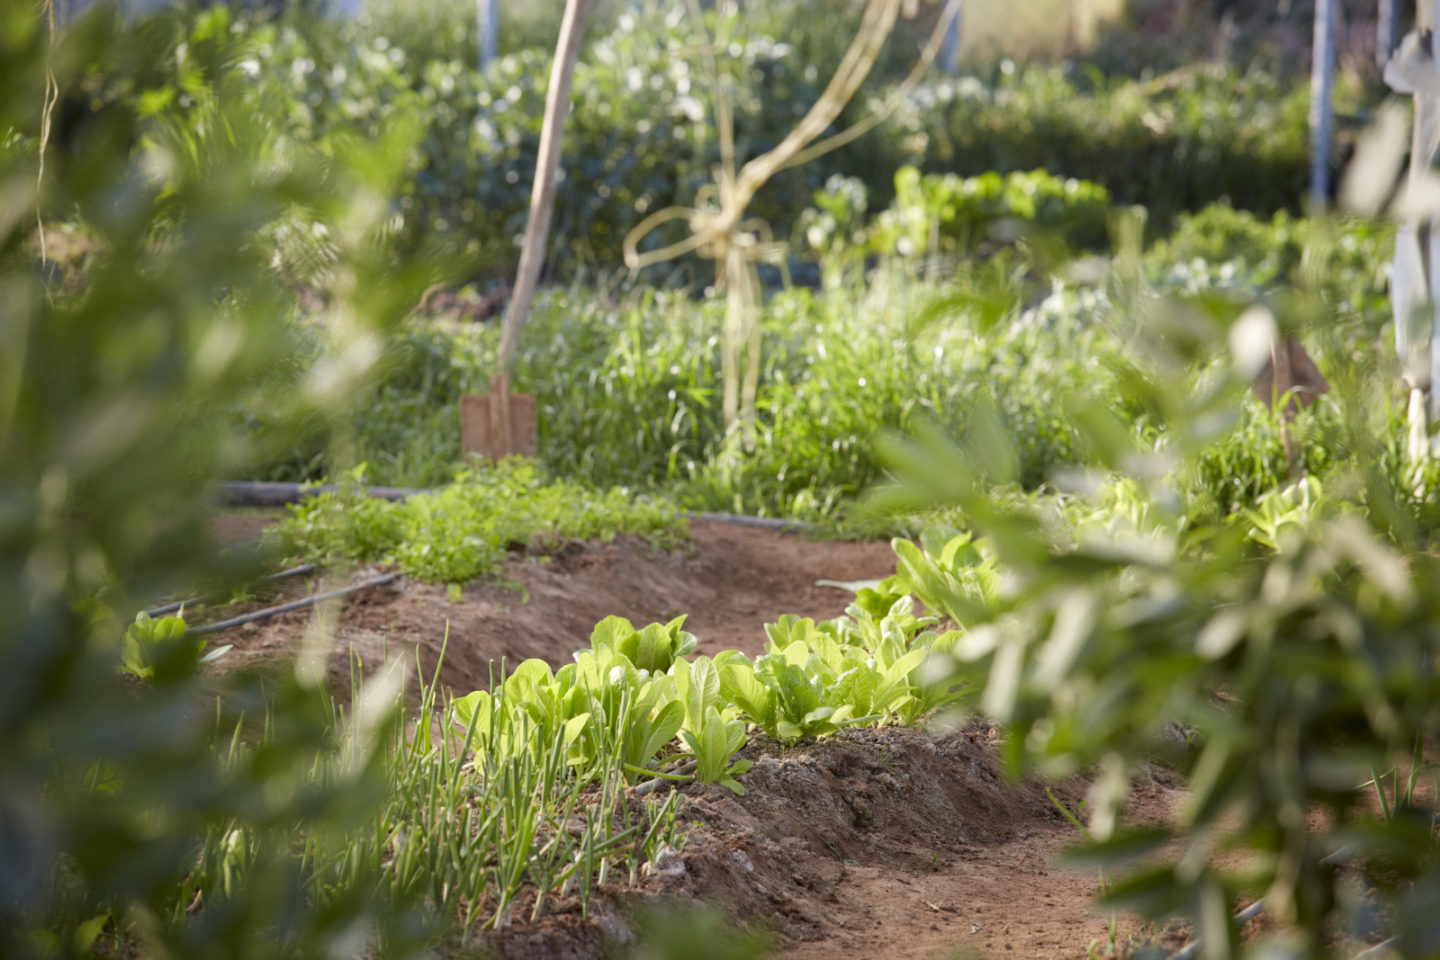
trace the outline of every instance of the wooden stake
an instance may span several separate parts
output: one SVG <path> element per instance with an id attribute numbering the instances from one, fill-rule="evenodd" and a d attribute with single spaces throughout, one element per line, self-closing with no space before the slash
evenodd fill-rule
<path id="1" fill-rule="evenodd" d="M 525 324 L 544 260 L 546 241 L 553 213 L 556 179 L 559 168 L 564 127 L 571 85 L 586 20 L 592 0 L 567 0 L 563 16 L 547 94 L 529 215 L 515 285 L 507 309 L 497 363 L 498 372 L 508 377 L 522 329 Z"/>

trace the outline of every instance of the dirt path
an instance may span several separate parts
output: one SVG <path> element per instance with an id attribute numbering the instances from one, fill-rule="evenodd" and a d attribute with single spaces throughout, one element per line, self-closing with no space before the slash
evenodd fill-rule
<path id="1" fill-rule="evenodd" d="M 688 786 L 683 816 L 690 826 L 683 871 L 610 894 L 611 911 L 593 909 L 589 923 L 562 910 L 537 928 L 521 923 L 489 944 L 500 957 L 597 957 L 626 946 L 628 909 L 639 899 L 682 896 L 720 903 L 737 919 L 776 931 L 780 957 L 807 960 L 843 955 L 908 960 L 963 956 L 1082 958 L 1093 942 L 1100 957 L 1110 942 L 1109 917 L 1091 904 L 1099 886 L 1094 872 L 1072 872 L 1059 863 L 1061 851 L 1078 838 L 1037 785 L 1009 785 L 998 770 L 994 731 L 980 723 L 943 736 L 901 729 L 858 730 L 786 750 L 756 734 L 744 751 L 757 762 L 745 778 L 745 798 L 718 787 Z M 461 692 L 487 684 L 492 660 L 538 657 L 558 665 L 587 643 L 592 624 L 612 613 L 643 623 L 685 614 L 704 654 L 734 647 L 755 655 L 765 644 L 763 625 L 788 612 L 824 619 L 842 614 L 850 594 L 814 581 L 879 578 L 894 570 L 888 544 L 827 542 L 710 522 L 696 522 L 692 548 L 669 555 L 626 537 L 611 544 L 569 543 L 545 563 L 517 557 L 500 574 L 513 586 L 471 585 L 452 603 L 446 588 L 409 581 L 355 595 L 331 613 L 331 663 L 337 684 L 348 678 L 347 651 L 354 647 L 369 664 L 418 648 L 426 671 L 432 670 L 449 629 L 441 682 Z M 303 610 L 225 633 L 236 662 L 277 661 L 293 652 L 313 617 Z M 1165 787 L 1150 786 L 1136 797 L 1145 816 L 1163 820 L 1176 795 Z M 253 536 L 267 518 L 254 513 L 225 520 L 221 532 L 231 538 Z M 1145 932 L 1134 920 L 1120 918 L 1116 935 L 1120 948 Z M 315 588 L 313 583 L 294 583 L 254 601 L 256 606 Z M 1073 807 L 1083 799 L 1084 783 L 1072 783 L 1060 792 Z"/>
<path id="2" fill-rule="evenodd" d="M 1109 917 L 1092 905 L 1099 888 L 1096 873 L 1063 867 L 1060 852 L 1080 839 L 1037 784 L 1011 785 L 999 771 L 994 730 L 975 722 L 963 731 L 935 738 L 918 731 L 895 729 L 852 731 L 786 752 L 760 739 L 745 798 L 725 797 L 716 788 L 690 802 L 691 815 L 699 813 L 707 831 L 694 840 L 696 869 L 704 872 L 716 860 L 743 858 L 739 871 L 725 863 L 726 880 L 708 876 L 695 890 L 729 902 L 739 915 L 774 920 L 787 941 L 779 956 L 792 960 L 818 960 L 839 955 L 915 960 L 960 956 L 1081 958 L 1093 942 L 1100 957 L 1110 943 Z M 1120 950 L 1145 931 L 1133 918 L 1119 917 L 1114 935 Z M 1174 794 L 1158 787 L 1136 798 L 1145 807 L 1169 807 Z M 1077 780 L 1056 789 L 1072 808 L 1082 800 L 1085 785 Z M 742 892 L 747 882 L 765 894 L 760 904 L 748 902 Z"/>

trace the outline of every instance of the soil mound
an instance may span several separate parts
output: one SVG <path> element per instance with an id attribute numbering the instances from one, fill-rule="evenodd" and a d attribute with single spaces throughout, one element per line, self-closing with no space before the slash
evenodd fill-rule
<path id="1" fill-rule="evenodd" d="M 1060 850 L 1079 839 L 1039 786 L 1007 783 L 997 764 L 995 730 L 979 723 L 942 735 L 896 728 L 854 730 L 786 749 L 755 732 L 742 753 L 755 761 L 741 798 L 718 786 L 687 785 L 680 815 L 688 836 L 684 848 L 630 888 L 625 877 L 596 892 L 584 917 L 575 899 L 554 901 L 539 924 L 517 921 L 479 936 L 489 953 L 510 958 L 596 958 L 634 953 L 640 912 L 656 904 L 710 903 L 736 922 L 772 931 L 782 957 L 810 960 L 843 954 L 899 960 L 963 956 L 1081 958 L 1093 942 L 1102 954 L 1112 945 L 1110 918 L 1093 908 L 1098 878 L 1059 866 Z M 558 666 L 587 643 L 592 624 L 613 613 L 643 624 L 684 614 L 703 654 L 733 647 L 754 655 L 764 649 L 764 624 L 788 612 L 823 619 L 842 613 L 851 595 L 815 581 L 882 578 L 895 568 L 888 544 L 827 542 L 711 522 L 695 522 L 692 548 L 667 554 L 631 538 L 608 544 L 570 542 L 543 561 L 517 556 L 500 574 L 510 585 L 476 584 L 459 592 L 407 580 L 354 594 L 319 615 L 304 609 L 219 634 L 212 641 L 235 644 L 224 663 L 287 662 L 308 636 L 326 638 L 337 690 L 348 690 L 350 648 L 370 666 L 418 650 L 423 668 L 432 672 L 445 646 L 441 683 L 460 692 L 488 685 L 492 661 L 538 657 Z M 1163 818 L 1177 794 L 1159 784 L 1136 789 L 1131 813 Z M 265 606 L 337 584 L 283 581 L 254 596 L 249 607 Z M 1077 781 L 1057 791 L 1072 810 L 1078 806 L 1085 786 Z M 1121 954 L 1136 924 L 1123 918 L 1112 936 Z M 249 516 L 231 533 L 252 536 L 265 519 Z M 376 571 L 354 571 L 356 581 Z"/>
<path id="2" fill-rule="evenodd" d="M 1098 886 L 1094 873 L 1075 873 L 1057 866 L 1057 851 L 1077 838 L 1038 785 L 1007 783 L 997 764 L 994 729 L 977 723 L 938 738 L 920 730 L 887 728 L 851 731 L 786 749 L 755 732 L 742 753 L 756 762 L 743 779 L 747 792 L 741 798 L 718 786 L 687 785 L 682 813 L 689 835 L 679 858 L 633 889 L 608 890 L 583 923 L 574 909 L 532 925 L 519 925 L 488 936 L 490 947 L 505 958 L 563 958 L 620 955 L 635 942 L 634 919 L 648 903 L 699 900 L 720 908 L 735 921 L 774 932 L 781 957 L 881 956 L 889 958 L 925 958 L 957 956 L 1083 957 L 1091 940 L 1107 940 L 1107 919 L 1090 907 Z M 1077 781 L 1056 791 L 1073 809 L 1084 786 Z"/>

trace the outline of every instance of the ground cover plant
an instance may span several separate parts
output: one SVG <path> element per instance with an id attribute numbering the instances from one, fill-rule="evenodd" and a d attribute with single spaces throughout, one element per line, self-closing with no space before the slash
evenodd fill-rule
<path id="1" fill-rule="evenodd" d="M 985 221 L 993 252 L 983 264 L 933 255 L 928 238 L 956 222 L 939 206 L 893 207 L 859 219 L 863 204 L 850 184 L 821 191 L 809 223 L 823 252 L 821 288 L 779 290 L 761 313 L 766 345 L 758 395 L 759 429 L 755 451 L 742 456 L 721 423 L 717 303 L 676 294 L 576 287 L 542 293 L 518 361 L 516 384 L 541 398 L 539 460 L 552 475 L 662 492 L 687 507 L 833 521 L 884 472 L 869 443 L 880 428 L 911 429 L 922 415 L 959 434 L 973 419 L 979 397 L 998 410 L 1015 445 L 1020 481 L 1029 490 L 1046 486 L 1068 468 L 1089 463 L 1090 454 L 1054 399 L 1082 393 L 1126 412 L 1137 434 L 1158 445 L 1164 437 L 1116 385 L 1113 361 L 1124 356 L 1138 330 L 1128 308 L 1138 290 L 1244 302 L 1263 297 L 1282 304 L 1298 297 L 1328 318 L 1306 342 L 1331 376 L 1387 377 L 1393 369 L 1384 289 L 1389 230 L 1356 220 L 1325 224 L 1278 216 L 1268 222 L 1224 205 L 1183 220 L 1174 235 L 1145 249 L 1132 273 L 1117 262 L 1095 274 L 1055 265 L 1048 255 L 1050 237 L 1024 232 L 1006 215 Z M 445 483 L 460 458 L 455 424 L 461 393 L 485 390 L 496 334 L 486 325 L 415 319 L 396 348 L 390 373 L 368 391 L 355 423 L 358 448 L 376 482 L 417 487 Z M 1283 484 L 1288 473 L 1278 424 L 1258 400 L 1236 397 L 1237 421 L 1200 453 L 1191 476 L 1216 515 L 1228 514 Z M 1324 400 L 1294 425 L 1307 470 L 1323 477 L 1347 457 L 1336 405 Z M 891 235 L 900 221 L 919 247 L 868 260 L 870 236 Z M 1056 180 L 1009 179 L 1022 192 L 1042 182 L 1070 190 Z M 1000 245 L 1007 230 L 1024 248 Z M 278 463 L 274 476 L 296 476 L 292 468 Z M 963 203 L 949 208 L 958 218 L 969 216 Z"/>
<path id="2" fill-rule="evenodd" d="M 493 572 L 514 546 L 541 550 L 570 538 L 609 540 L 622 533 L 640 536 L 660 547 L 671 547 L 684 540 L 686 520 L 677 508 L 663 501 L 637 501 L 620 487 L 599 491 L 572 482 L 542 482 L 533 465 L 514 460 L 465 470 L 442 489 L 417 494 L 398 502 L 367 498 L 364 492 L 364 466 L 352 470 L 338 491 L 322 491 L 289 508 L 287 517 L 271 531 L 281 550 L 312 560 L 347 560 L 395 564 L 406 573 L 430 581 L 463 583 Z"/>

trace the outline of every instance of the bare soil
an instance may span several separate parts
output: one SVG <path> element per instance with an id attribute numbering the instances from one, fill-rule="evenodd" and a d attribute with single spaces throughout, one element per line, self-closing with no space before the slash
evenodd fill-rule
<path id="1" fill-rule="evenodd" d="M 845 955 L 903 960 L 960 956 L 1080 958 L 1114 946 L 1122 955 L 1157 933 L 1121 916 L 1112 935 L 1109 916 L 1092 905 L 1099 888 L 1096 873 L 1071 871 L 1060 862 L 1064 848 L 1080 838 L 1037 784 L 1010 784 L 999 769 L 996 731 L 978 722 L 948 733 L 889 728 L 851 731 L 786 750 L 757 733 L 743 751 L 756 765 L 742 778 L 748 792 L 741 798 L 718 786 L 687 785 L 682 815 L 689 837 L 679 859 L 632 889 L 612 882 L 582 919 L 576 905 L 560 901 L 540 924 L 514 923 L 486 937 L 490 950 L 506 958 L 582 958 L 626 954 L 634 942 L 636 907 L 677 898 L 717 904 L 738 922 L 773 931 L 779 956 L 799 960 Z M 710 522 L 695 522 L 691 547 L 669 554 L 627 537 L 610 544 L 568 542 L 546 561 L 517 555 L 500 574 L 510 585 L 470 585 L 453 603 L 445 587 L 409 581 L 361 592 L 326 612 L 332 671 L 337 683 L 350 676 L 346 650 L 354 648 L 368 664 L 415 651 L 428 674 L 445 646 L 440 683 L 460 692 L 488 685 L 493 662 L 538 657 L 558 666 L 587 642 L 593 623 L 614 613 L 641 624 L 684 614 L 703 654 L 733 647 L 754 655 L 764 649 L 764 625 L 786 612 L 827 619 L 842 613 L 851 595 L 815 581 L 880 578 L 894 570 L 888 544 L 829 542 Z M 231 663 L 280 662 L 292 655 L 312 624 L 313 611 L 298 611 L 219 634 L 211 643 L 232 643 Z M 1132 816 L 1165 820 L 1180 793 L 1158 782 L 1137 788 Z M 217 528 L 226 540 L 254 536 L 268 517 L 253 513 L 223 518 Z M 287 583 L 253 599 L 254 608 L 334 583 Z M 1079 779 L 1056 788 L 1072 809 L 1082 801 L 1086 785 Z M 351 581 L 375 574 L 350 571 Z"/>
<path id="2" fill-rule="evenodd" d="M 492 665 L 537 657 L 557 666 L 570 661 L 572 651 L 588 646 L 593 625 L 610 614 L 627 617 L 638 625 L 687 615 L 686 628 L 697 636 L 699 654 L 735 648 L 755 656 L 765 648 L 764 624 L 788 612 L 823 619 L 841 615 L 851 599 L 848 591 L 815 584 L 820 579 L 844 581 L 882 577 L 893 572 L 894 560 L 889 544 L 822 541 L 721 523 L 695 521 L 690 547 L 669 554 L 634 538 L 622 537 L 609 544 L 569 541 L 541 557 L 516 557 L 501 570 L 496 581 L 465 586 L 458 603 L 451 601 L 447 587 L 403 579 L 391 586 L 350 595 L 332 615 L 332 670 L 337 677 L 349 676 L 348 651 L 354 648 L 367 663 L 377 664 L 387 655 L 418 653 L 428 676 L 445 647 L 440 683 L 462 693 L 488 685 Z M 235 660 L 289 656 L 313 615 L 302 609 L 224 633 Z M 269 517 L 255 513 L 224 518 L 219 527 L 221 537 L 255 537 Z M 290 599 L 320 585 L 317 581 L 296 581 L 258 597 L 250 608 Z M 378 571 L 353 571 L 343 579 L 357 583 Z"/>

